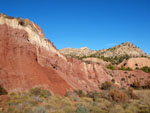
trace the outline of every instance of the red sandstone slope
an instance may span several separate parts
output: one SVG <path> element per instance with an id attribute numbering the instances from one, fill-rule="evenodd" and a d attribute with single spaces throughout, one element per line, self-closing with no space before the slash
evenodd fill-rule
<path id="1" fill-rule="evenodd" d="M 144 73 L 141 71 L 135 72 L 137 71 L 126 73 L 122 71 L 112 71 L 107 69 L 99 64 L 93 63 L 89 64 L 79 60 L 71 58 L 69 59 L 60 54 L 57 50 L 53 45 L 53 44 L 46 40 L 42 31 L 39 26 L 26 19 L 25 20 L 21 19 L 11 18 L 11 19 L 4 15 L 0 15 L 0 84 L 2 84 L 4 88 L 10 92 L 13 91 L 22 91 L 27 90 L 34 87 L 43 87 L 50 90 L 54 93 L 63 95 L 66 91 L 74 89 L 93 90 L 98 90 L 101 83 L 107 80 L 115 79 L 117 84 L 120 86 L 126 86 L 131 84 L 135 80 L 140 79 L 141 75 L 144 82 L 149 76 L 149 74 Z M 128 79 L 128 82 L 121 83 L 122 77 L 127 77 L 132 74 L 133 72 L 135 77 L 132 77 L 132 80 Z"/>
<path id="2" fill-rule="evenodd" d="M 23 29 L 20 29 L 14 28 L 6 24 L 7 23 L 4 19 L 5 23 L 0 25 L 0 83 L 9 91 L 20 91 L 29 89 L 33 87 L 37 87 L 39 86 L 52 90 L 54 93 L 63 94 L 68 90 L 70 90 L 71 87 L 65 82 L 53 68 L 45 68 L 38 63 L 37 50 L 36 45 L 30 43 L 29 39 L 30 34 Z"/>

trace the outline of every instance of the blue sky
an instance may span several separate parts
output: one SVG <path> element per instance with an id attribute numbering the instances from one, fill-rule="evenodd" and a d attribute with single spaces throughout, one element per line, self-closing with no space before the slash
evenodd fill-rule
<path id="1" fill-rule="evenodd" d="M 51 40 L 58 49 L 69 47 L 76 48 L 84 47 L 85 46 L 91 49 L 96 50 L 107 48 L 109 48 L 115 45 L 119 44 L 123 42 L 129 41 L 136 45 L 149 54 L 150 54 L 150 0 L 1 0 L 0 5 L 0 12 L 8 15 L 17 17 L 28 18 L 40 26 L 43 30 L 47 38 Z"/>

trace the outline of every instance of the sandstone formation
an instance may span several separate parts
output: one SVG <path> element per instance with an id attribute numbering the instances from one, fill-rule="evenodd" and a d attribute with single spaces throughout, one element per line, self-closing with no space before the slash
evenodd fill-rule
<path id="1" fill-rule="evenodd" d="M 130 59 L 125 61 L 118 65 L 118 67 L 124 66 L 124 67 L 128 68 L 128 67 L 133 69 L 140 68 L 147 66 L 150 67 L 150 59 L 148 58 L 143 58 L 145 57 L 141 58 L 130 58 Z"/>
<path id="2" fill-rule="evenodd" d="M 51 90 L 55 93 L 63 94 L 64 91 L 66 91 L 71 88 L 65 81 L 65 80 L 61 78 L 57 72 L 52 68 L 51 67 L 47 68 L 47 63 L 50 61 L 46 59 L 50 59 L 55 56 L 60 58 L 61 59 L 66 60 L 64 56 L 63 56 L 55 49 L 51 43 L 46 40 L 42 31 L 39 26 L 26 19 L 24 19 L 26 20 L 13 18 L 13 19 L 8 18 L 5 16 L 0 16 L 0 84 L 10 92 L 15 91 L 22 91 L 27 90 L 33 87 L 43 87 Z M 26 23 L 27 22 L 26 26 L 22 23 Z M 22 24 L 19 24 L 21 20 Z M 47 51 L 51 51 L 48 54 Z M 60 88 L 62 90 L 56 90 Z M 48 65 L 52 65 L 54 64 L 50 64 Z M 58 83 L 60 84 L 58 87 Z"/>
<path id="3" fill-rule="evenodd" d="M 19 91 L 25 91 L 35 87 L 42 87 L 51 91 L 52 93 L 57 94 L 64 95 L 67 91 L 75 89 L 90 90 L 99 90 L 101 83 L 115 79 L 115 83 L 120 87 L 125 86 L 129 86 L 134 80 L 140 79 L 141 83 L 148 79 L 150 75 L 141 71 L 133 71 L 129 72 L 119 71 L 113 71 L 106 68 L 102 65 L 98 63 L 87 63 L 77 59 L 73 58 L 68 58 L 62 55 L 55 47 L 51 42 L 47 41 L 45 37 L 43 32 L 40 27 L 27 19 L 14 18 L 1 14 L 0 17 L 0 83 L 8 92 Z M 122 81 L 122 77 L 124 77 L 126 82 Z"/>

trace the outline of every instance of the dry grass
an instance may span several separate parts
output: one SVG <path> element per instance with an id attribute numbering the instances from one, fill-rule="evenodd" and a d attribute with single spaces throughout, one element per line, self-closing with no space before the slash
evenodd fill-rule
<path id="1" fill-rule="evenodd" d="M 146 102 L 147 100 L 150 104 L 150 90 L 134 90 L 133 92 L 136 94 L 139 99 Z"/>
<path id="2" fill-rule="evenodd" d="M 29 92 L 25 93 L 14 93 L 7 95 L 8 97 L 7 101 L 2 103 L 4 104 L 5 106 L 0 106 L 0 113 L 50 113 L 150 113 L 150 90 L 132 90 L 134 91 L 128 90 L 112 89 L 108 92 L 108 98 L 104 98 L 103 96 L 98 96 L 96 100 L 93 100 L 93 95 L 95 95 L 95 91 L 94 93 L 87 93 L 91 95 L 84 95 L 86 96 L 80 98 L 78 94 L 78 99 L 72 99 L 69 94 L 65 97 L 57 96 L 53 96 L 49 95 L 45 97 L 47 94 L 47 91 L 40 89 L 34 89 Z M 133 99 L 135 98 L 131 98 L 133 94 L 131 93 L 133 93 L 139 98 Z M 107 92 L 105 89 L 104 92 Z M 107 94 L 107 93 L 103 93 L 106 94 Z M 1 100 L 0 103 L 2 102 Z"/>

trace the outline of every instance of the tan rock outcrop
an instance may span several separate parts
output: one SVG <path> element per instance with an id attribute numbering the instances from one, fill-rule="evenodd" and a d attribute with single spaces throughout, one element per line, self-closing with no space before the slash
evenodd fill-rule
<path id="1" fill-rule="evenodd" d="M 118 65 L 118 67 L 119 67 L 123 66 L 127 68 L 128 67 L 133 69 L 140 68 L 147 66 L 150 67 L 150 59 L 149 58 L 145 58 L 143 57 L 141 58 L 130 58 L 130 59 L 125 61 Z"/>
<path id="2" fill-rule="evenodd" d="M 89 56 L 97 52 L 92 50 L 91 50 L 86 47 L 82 47 L 82 48 L 77 49 L 79 48 L 66 48 L 59 50 L 60 52 L 61 53 L 66 56 L 69 57 L 67 56 L 74 57 L 80 57 Z"/>

